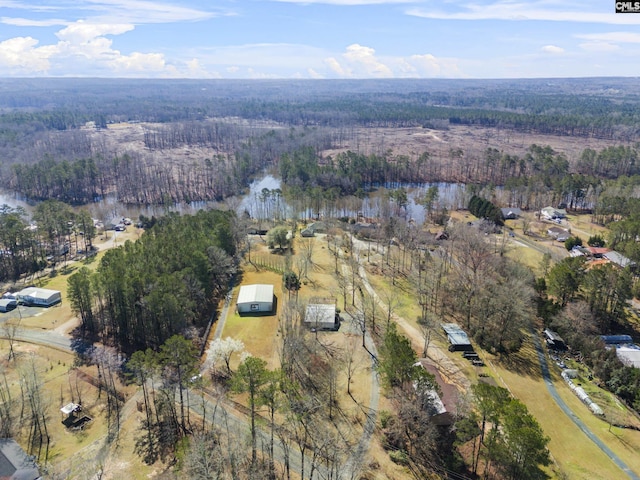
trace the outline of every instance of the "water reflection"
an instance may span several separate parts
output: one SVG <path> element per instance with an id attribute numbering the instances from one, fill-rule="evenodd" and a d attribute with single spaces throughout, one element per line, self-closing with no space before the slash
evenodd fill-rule
<path id="1" fill-rule="evenodd" d="M 438 193 L 432 210 L 465 208 L 468 202 L 468 193 L 465 184 L 448 183 L 402 184 L 369 186 L 369 195 L 361 199 L 353 197 L 341 198 L 334 201 L 319 201 L 315 207 L 311 208 L 309 198 L 297 199 L 294 206 L 286 201 L 282 193 L 282 181 L 269 173 L 251 182 L 248 193 L 242 196 L 230 198 L 225 202 L 227 208 L 233 208 L 239 215 L 247 211 L 252 218 L 283 220 L 292 217 L 296 213 L 300 219 L 312 219 L 320 217 L 355 217 L 360 214 L 369 217 L 376 217 L 388 213 L 390 207 L 387 197 L 390 192 L 403 187 L 407 192 L 407 205 L 401 209 L 392 209 L 390 215 L 400 215 L 419 224 L 424 223 L 426 214 L 422 201 L 429 187 L 437 187 Z M 104 221 L 125 217 L 137 219 L 142 215 L 150 218 L 163 216 L 170 212 L 176 212 L 180 214 L 190 214 L 202 209 L 221 207 L 220 202 L 202 201 L 164 205 L 129 205 L 119 202 L 115 195 L 108 195 L 91 204 L 85 206 L 94 218 Z M 0 192 L 0 205 L 6 204 L 14 208 L 19 206 L 31 213 L 34 207 L 11 192 Z"/>

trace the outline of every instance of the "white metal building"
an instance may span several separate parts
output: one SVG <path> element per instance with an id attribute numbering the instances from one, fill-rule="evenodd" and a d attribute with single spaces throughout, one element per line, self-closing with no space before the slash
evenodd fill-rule
<path id="1" fill-rule="evenodd" d="M 336 314 L 336 308 L 335 304 L 309 304 L 306 308 L 304 323 L 307 327 L 316 329 L 317 330 L 338 330 L 339 326 L 339 320 Z"/>
<path id="2" fill-rule="evenodd" d="M 252 285 L 241 286 L 237 301 L 237 309 L 238 313 L 269 313 L 273 312 L 274 304 L 274 289 L 273 285 L 261 284 L 256 284 Z"/>
<path id="3" fill-rule="evenodd" d="M 31 306 L 39 306 L 48 307 L 61 302 L 61 295 L 60 291 L 46 289 L 35 287 L 28 287 L 15 294 L 20 303 Z"/>

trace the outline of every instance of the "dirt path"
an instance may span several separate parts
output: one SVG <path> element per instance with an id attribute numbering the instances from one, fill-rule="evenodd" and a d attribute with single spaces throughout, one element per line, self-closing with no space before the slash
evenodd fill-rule
<path id="1" fill-rule="evenodd" d="M 451 359 L 447 355 L 440 347 L 431 343 L 428 348 L 427 357 L 431 359 L 436 365 L 440 373 L 445 380 L 456 385 L 462 391 L 467 391 L 470 387 L 470 381 Z M 354 249 L 357 249 L 359 262 L 359 275 L 367 291 L 378 303 L 383 310 L 388 313 L 388 309 L 368 280 L 368 275 L 364 266 L 364 259 L 370 246 L 365 242 L 352 237 Z M 418 352 L 422 352 L 424 341 L 424 337 L 421 331 L 405 319 L 392 311 L 391 318 L 400 326 L 411 341 L 413 348 Z M 362 252 L 366 253 L 361 255 Z"/>

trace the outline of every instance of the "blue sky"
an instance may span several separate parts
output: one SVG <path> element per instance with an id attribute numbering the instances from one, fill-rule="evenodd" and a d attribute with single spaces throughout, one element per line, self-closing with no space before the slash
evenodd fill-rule
<path id="1" fill-rule="evenodd" d="M 148 0 L 0 0 L 0 77 L 67 77 L 192 78 L 509 78 L 609 76 L 640 76 L 640 14 L 615 14 L 613 0 L 265 0 L 152 1 Z"/>

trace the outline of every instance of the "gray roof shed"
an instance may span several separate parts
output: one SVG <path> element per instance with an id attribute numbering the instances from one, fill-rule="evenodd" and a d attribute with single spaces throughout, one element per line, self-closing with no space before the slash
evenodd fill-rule
<path id="1" fill-rule="evenodd" d="M 466 332 L 460 328 L 457 324 L 453 323 L 443 323 L 442 327 L 446 334 L 451 345 L 463 346 L 472 345 Z"/>

